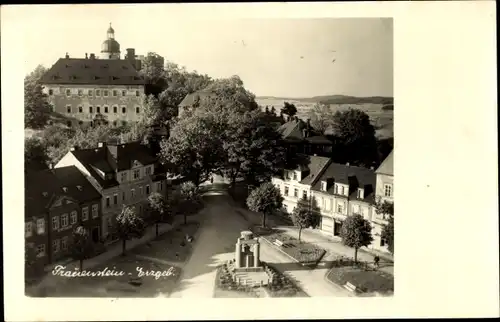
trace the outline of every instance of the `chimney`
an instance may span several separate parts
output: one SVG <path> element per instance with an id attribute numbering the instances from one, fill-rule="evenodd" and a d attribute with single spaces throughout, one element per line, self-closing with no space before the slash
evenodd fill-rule
<path id="1" fill-rule="evenodd" d="M 127 51 L 126 58 L 132 61 L 135 60 L 135 49 L 133 48 L 127 48 L 126 51 Z"/>
<path id="2" fill-rule="evenodd" d="M 93 53 L 90 54 L 90 59 L 95 59 L 95 54 Z"/>
<path id="3" fill-rule="evenodd" d="M 69 55 L 67 51 L 65 57 L 67 59 L 69 59 Z"/>
<path id="4" fill-rule="evenodd" d="M 85 53 L 85 59 L 88 59 L 88 53 Z"/>

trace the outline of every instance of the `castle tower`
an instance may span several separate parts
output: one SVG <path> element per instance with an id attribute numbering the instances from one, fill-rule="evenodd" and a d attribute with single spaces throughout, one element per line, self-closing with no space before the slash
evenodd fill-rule
<path id="1" fill-rule="evenodd" d="M 111 26 L 111 22 L 110 25 L 107 31 L 107 38 L 102 44 L 101 49 L 102 59 L 120 59 L 120 45 L 115 39 L 114 30 Z"/>

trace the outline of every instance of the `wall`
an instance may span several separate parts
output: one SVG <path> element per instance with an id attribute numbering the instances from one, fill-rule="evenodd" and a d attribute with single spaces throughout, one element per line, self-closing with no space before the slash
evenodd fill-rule
<path id="1" fill-rule="evenodd" d="M 390 202 L 394 202 L 394 178 L 393 176 L 380 174 L 377 173 L 376 178 L 376 195 L 377 199 L 380 198 L 383 200 L 386 200 Z M 384 192 L 384 185 L 389 183 L 392 187 L 392 193 L 391 197 L 385 197 Z"/>
<path id="2" fill-rule="evenodd" d="M 99 106 L 101 114 L 105 116 L 106 120 L 110 122 L 134 122 L 142 119 L 143 113 L 141 106 L 142 99 L 144 94 L 144 86 L 138 85 L 125 86 L 121 85 L 102 85 L 97 86 L 93 85 L 52 85 L 46 84 L 43 91 L 48 95 L 48 101 L 55 107 L 55 111 L 63 115 L 73 118 L 82 122 L 91 122 L 97 113 L 97 106 Z M 66 95 L 66 89 L 71 89 L 71 97 Z M 71 105 L 71 113 L 67 113 L 67 105 Z M 116 90 L 118 95 L 114 98 L 112 90 Z M 108 97 L 104 97 L 104 90 L 108 90 Z M 100 96 L 96 97 L 96 90 L 100 90 Z M 83 90 L 83 96 L 78 95 L 79 90 Z M 92 90 L 92 96 L 87 95 L 89 90 Z M 126 96 L 122 95 L 122 90 L 126 90 Z M 140 113 L 136 113 L 136 107 L 140 108 Z M 82 113 L 79 112 L 79 106 L 83 107 Z M 105 106 L 108 106 L 108 113 L 105 113 Z M 117 113 L 113 113 L 115 105 L 117 108 Z M 89 112 L 89 106 L 92 106 L 92 113 Z M 126 114 L 123 113 L 122 108 L 126 108 Z M 135 96 L 137 91 L 140 96 Z M 53 94 L 49 95 L 51 89 Z"/>
<path id="3" fill-rule="evenodd" d="M 54 263 L 63 258 L 67 258 L 70 253 L 70 241 L 74 230 L 78 224 L 78 219 L 75 224 L 71 224 L 71 217 L 70 215 L 72 211 L 76 211 L 79 217 L 81 213 L 81 209 L 78 203 L 72 201 L 69 203 L 65 204 L 66 198 L 60 199 L 63 201 L 62 205 L 54 207 L 49 210 L 48 226 L 49 232 L 49 253 L 50 263 Z M 68 221 L 68 225 L 65 227 L 62 226 L 62 215 L 67 213 Z M 66 235 L 68 241 L 67 245 L 67 249 L 62 249 L 62 240 Z M 53 229 L 53 218 L 58 218 L 59 225 L 58 229 Z M 54 248 L 53 242 L 59 239 L 59 250 L 56 252 Z"/>
<path id="4" fill-rule="evenodd" d="M 47 219 L 48 218 L 47 214 L 40 214 L 40 215 L 28 218 L 25 218 L 25 224 L 30 221 L 32 226 L 31 231 L 31 236 L 28 237 L 25 232 L 25 243 L 32 243 L 34 248 L 33 256 L 29 256 L 28 261 L 33 261 L 32 272 L 29 272 L 35 274 L 43 271 L 43 267 L 49 263 L 49 241 L 48 234 L 49 236 L 48 228 L 49 230 Z M 37 230 L 36 221 L 39 219 L 43 219 L 45 227 L 43 234 L 37 234 Z M 36 251 L 37 245 L 45 245 L 45 255 L 41 257 L 36 257 Z"/>

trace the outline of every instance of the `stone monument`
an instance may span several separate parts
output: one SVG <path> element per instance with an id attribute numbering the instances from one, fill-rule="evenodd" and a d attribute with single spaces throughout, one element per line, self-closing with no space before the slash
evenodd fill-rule
<path id="1" fill-rule="evenodd" d="M 235 258 L 234 267 L 235 271 L 257 271 L 264 270 L 260 262 L 260 243 L 258 238 L 254 237 L 252 231 L 243 231 L 237 241 L 235 248 Z"/>

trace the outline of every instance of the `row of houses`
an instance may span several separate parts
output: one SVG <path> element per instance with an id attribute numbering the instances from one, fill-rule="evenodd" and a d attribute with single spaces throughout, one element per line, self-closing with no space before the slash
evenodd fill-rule
<path id="1" fill-rule="evenodd" d="M 76 227 L 83 226 L 87 229 L 93 242 L 104 245 L 115 242 L 118 238 L 114 233 L 115 219 L 124 206 L 133 206 L 138 214 L 147 217 L 147 197 L 155 191 L 167 197 L 167 186 L 174 184 L 150 147 L 139 142 L 131 142 L 123 144 L 101 142 L 96 148 L 86 149 L 72 148 L 57 164 L 45 170 L 27 173 L 25 179 L 25 242 L 36 250 L 25 260 L 39 268 L 69 257 L 71 250 L 71 238 Z"/>
<path id="2" fill-rule="evenodd" d="M 370 248 L 382 251 L 387 251 L 387 243 L 382 237 L 382 230 L 387 223 L 387 219 L 384 214 L 378 214 L 375 210 L 376 203 L 386 201 L 394 203 L 394 195 L 393 152 L 392 151 L 377 169 L 359 167 L 346 164 L 333 163 L 330 158 L 310 155 L 308 165 L 297 169 L 285 169 L 282 176 L 272 178 L 272 182 L 280 191 L 284 198 L 284 211 L 291 213 L 301 199 L 306 198 L 310 203 L 312 208 L 320 217 L 318 230 L 333 238 L 339 238 L 343 220 L 348 216 L 354 214 L 360 214 L 371 223 L 373 240 Z"/>

